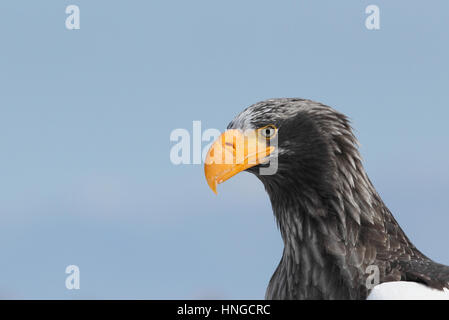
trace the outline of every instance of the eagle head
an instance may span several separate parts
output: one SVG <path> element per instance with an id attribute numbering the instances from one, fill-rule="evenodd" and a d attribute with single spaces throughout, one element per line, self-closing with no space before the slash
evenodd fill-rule
<path id="1" fill-rule="evenodd" d="M 310 189 L 321 194 L 331 193 L 337 179 L 336 172 L 338 167 L 356 169 L 360 162 L 357 140 L 353 134 L 347 117 L 328 106 L 309 100 L 294 98 L 283 99 L 271 99 L 254 104 L 244 110 L 231 121 L 226 130 L 211 147 L 206 158 L 205 175 L 210 187 L 216 193 L 216 186 L 242 171 L 247 171 L 256 175 L 264 184 L 269 194 L 281 188 L 284 194 L 306 192 Z"/>

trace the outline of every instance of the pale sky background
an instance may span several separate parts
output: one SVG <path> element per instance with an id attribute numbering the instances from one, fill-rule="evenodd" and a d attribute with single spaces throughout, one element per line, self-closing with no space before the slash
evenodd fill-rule
<path id="1" fill-rule="evenodd" d="M 245 172 L 219 186 L 217 197 L 208 189 L 201 165 L 173 166 L 169 160 L 171 130 L 178 128 L 191 129 L 193 120 L 201 120 L 203 128 L 223 129 L 238 112 L 254 102 L 275 97 L 303 97 L 326 103 L 350 116 L 362 145 L 361 150 L 369 176 L 398 221 L 418 248 L 435 260 L 449 265 L 448 233 L 449 217 L 449 1 L 436 1 L 238 1 L 234 0 L 150 1 L 35 1 L 7 0 L 0 4 L 0 297 L 37 299 L 120 298 L 155 299 L 188 298 L 263 298 L 269 280 L 280 259 L 283 247 L 264 188 L 255 177 Z M 366 5 L 377 4 L 381 11 L 381 30 L 369 32 L 364 25 Z M 81 9 L 81 30 L 68 31 L 65 27 L 65 6 L 76 3 Z M 65 268 L 72 263 L 81 269 L 81 290 L 65 289 Z"/>

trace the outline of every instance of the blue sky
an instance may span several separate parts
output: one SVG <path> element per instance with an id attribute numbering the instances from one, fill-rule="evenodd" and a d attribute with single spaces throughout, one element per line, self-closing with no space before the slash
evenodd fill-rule
<path id="1" fill-rule="evenodd" d="M 263 298 L 268 282 L 282 254 L 282 245 L 266 194 L 256 178 L 245 172 L 219 186 L 217 197 L 208 189 L 201 165 L 174 166 L 169 159 L 171 131 L 177 128 L 191 129 L 193 120 L 201 120 L 203 128 L 224 129 L 230 120 L 245 107 L 260 100 L 276 97 L 303 97 L 326 103 L 347 114 L 353 120 L 368 174 L 385 201 L 415 245 L 432 258 L 449 265 L 449 252 L 446 247 L 449 203 L 449 89 L 448 2 L 370 1 L 195 1 L 8 1 L 0 2 L 0 255 L 0 297 L 40 299 L 116 298 L 159 299 L 182 298 Z M 365 7 L 371 3 L 380 7 L 381 29 L 373 32 L 365 29 Z M 65 289 L 65 267 L 73 263 L 81 267 L 81 290 Z M 81 30 L 65 29 L 65 8 L 74 3 L 81 9 Z"/>

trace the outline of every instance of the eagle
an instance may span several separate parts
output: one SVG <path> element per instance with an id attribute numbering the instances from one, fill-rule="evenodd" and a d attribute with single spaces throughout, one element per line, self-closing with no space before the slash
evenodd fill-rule
<path id="1" fill-rule="evenodd" d="M 229 124 L 226 131 L 212 143 L 205 160 L 204 170 L 208 185 L 215 192 L 218 185 L 242 171 L 253 173 L 262 182 L 269 197 L 274 215 L 284 243 L 282 258 L 269 283 L 265 299 L 364 299 L 381 296 L 389 299 L 388 292 L 402 292 L 405 296 L 413 290 L 443 294 L 448 299 L 449 267 L 433 261 L 416 248 L 403 231 L 377 192 L 364 169 L 357 139 L 354 134 L 349 120 L 345 115 L 326 105 L 311 100 L 296 98 L 282 98 L 263 101 L 250 106 L 237 115 Z"/>

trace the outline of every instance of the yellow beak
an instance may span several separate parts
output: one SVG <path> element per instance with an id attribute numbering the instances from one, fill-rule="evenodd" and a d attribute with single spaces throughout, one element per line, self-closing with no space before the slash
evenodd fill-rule
<path id="1" fill-rule="evenodd" d="M 225 132 L 213 143 L 207 154 L 204 166 L 206 181 L 215 194 L 217 185 L 227 180 L 238 173 L 262 163 L 274 151 L 275 147 L 268 145 L 268 141 L 259 135 L 257 130 L 248 130 L 244 132 L 233 129 Z"/>

